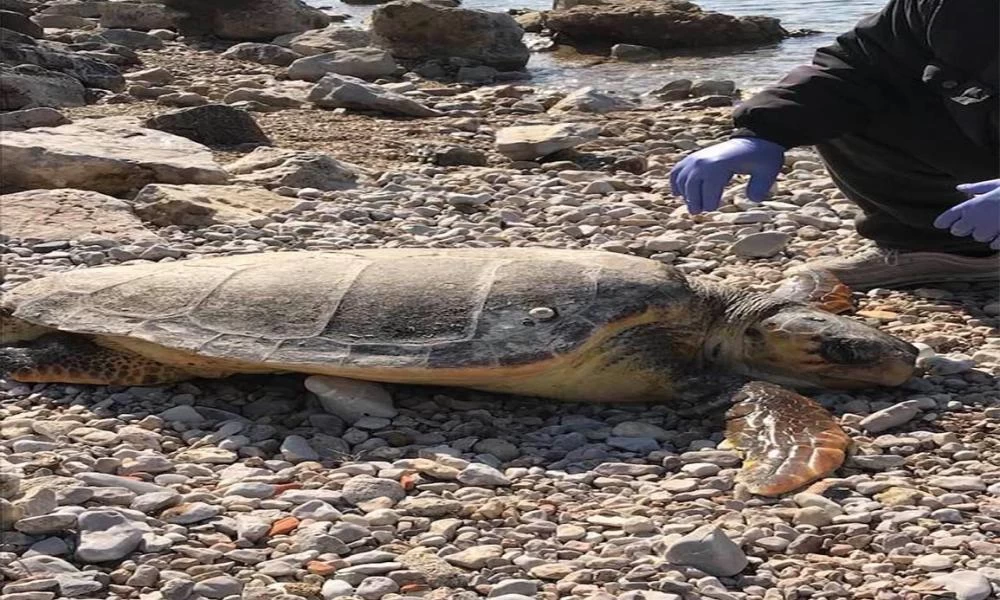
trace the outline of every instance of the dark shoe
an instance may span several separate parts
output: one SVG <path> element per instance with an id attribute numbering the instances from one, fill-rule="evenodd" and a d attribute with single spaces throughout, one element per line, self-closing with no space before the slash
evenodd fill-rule
<path id="1" fill-rule="evenodd" d="M 877 288 L 890 288 L 926 284 L 957 282 L 993 282 L 1000 285 L 1000 254 L 983 257 L 974 257 L 936 252 L 890 250 L 876 247 L 853 256 L 822 259 L 810 262 L 799 269 L 828 271 L 850 288 L 861 291 Z"/>

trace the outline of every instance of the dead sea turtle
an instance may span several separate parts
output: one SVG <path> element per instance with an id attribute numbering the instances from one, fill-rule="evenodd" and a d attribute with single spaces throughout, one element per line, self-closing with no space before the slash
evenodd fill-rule
<path id="1" fill-rule="evenodd" d="M 840 466 L 849 440 L 831 415 L 813 401 L 781 386 L 839 388 L 900 385 L 912 375 L 917 352 L 912 346 L 858 322 L 779 297 L 685 278 L 680 272 L 653 260 L 598 251 L 517 248 L 513 249 L 409 249 L 272 253 L 77 270 L 33 280 L 14 289 L 3 299 L 0 369 L 16 381 L 136 385 L 162 384 L 194 377 L 221 377 L 237 373 L 301 372 L 384 382 L 454 386 L 546 398 L 596 402 L 667 401 L 689 392 L 706 393 L 723 373 L 739 375 L 746 383 L 736 392 L 726 432 L 747 459 L 741 478 L 754 493 L 777 494 L 792 490 Z"/>

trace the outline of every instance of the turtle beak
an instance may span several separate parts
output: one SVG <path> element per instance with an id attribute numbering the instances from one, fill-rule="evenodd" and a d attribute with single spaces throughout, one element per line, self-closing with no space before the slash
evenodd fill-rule
<path id="1" fill-rule="evenodd" d="M 860 339 L 856 337 L 837 337 L 820 342 L 819 354 L 831 367 L 831 375 L 837 379 L 843 374 L 861 384 L 865 383 L 892 387 L 903 384 L 912 377 L 916 366 L 918 350 L 906 342 L 878 331 L 871 330 L 872 338 Z"/>
<path id="2" fill-rule="evenodd" d="M 898 386 L 910 379 L 914 373 L 918 350 L 910 344 L 889 335 L 872 330 L 875 335 L 868 340 L 855 337 L 836 337 L 824 340 L 820 345 L 819 353 L 829 364 L 838 366 L 844 371 L 858 379 L 866 379 L 875 384 L 886 386 Z"/>
<path id="3" fill-rule="evenodd" d="M 805 307 L 786 307 L 761 321 L 754 339 L 750 340 L 748 362 L 759 370 L 772 376 L 763 378 L 784 383 L 798 382 L 798 386 L 850 389 L 878 386 L 898 386 L 913 376 L 918 352 L 915 347 L 895 337 L 852 319 Z"/>

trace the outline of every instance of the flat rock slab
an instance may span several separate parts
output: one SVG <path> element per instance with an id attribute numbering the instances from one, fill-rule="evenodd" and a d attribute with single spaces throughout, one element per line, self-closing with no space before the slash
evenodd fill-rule
<path id="1" fill-rule="evenodd" d="M 283 35 L 274 39 L 273 44 L 286 47 L 297 53 L 306 56 L 321 54 L 341 50 L 371 46 L 371 37 L 368 31 L 347 26 L 334 24 L 322 29 L 316 29 L 303 32 Z"/>
<path id="2" fill-rule="evenodd" d="M 601 129 L 595 125 L 575 123 L 564 123 L 555 125 L 535 125 L 508 127 L 498 131 L 496 135 L 496 148 L 499 153 L 513 160 L 531 160 L 563 150 L 572 148 L 597 138 Z"/>
<path id="3" fill-rule="evenodd" d="M 298 188 L 310 187 L 322 190 L 338 190 L 353 187 L 356 183 L 359 174 L 354 166 L 340 161 L 327 154 L 309 151 L 260 147 L 249 154 L 227 166 L 228 171 L 234 175 L 236 180 L 271 188 L 283 186 Z"/>
<path id="4" fill-rule="evenodd" d="M 51 127 L 70 123 L 70 120 L 57 110 L 47 107 L 40 107 L 0 113 L 0 131 L 12 131 L 28 129 L 36 127 Z"/>
<path id="5" fill-rule="evenodd" d="M 363 47 L 354 49 L 342 50 L 301 58 L 292 63 L 288 70 L 288 76 L 293 79 L 298 79 L 310 81 L 318 81 L 326 74 L 331 73 L 371 80 L 392 75 L 397 71 L 397 64 L 390 54 L 380 48 Z"/>
<path id="6" fill-rule="evenodd" d="M 173 225 L 195 227 L 201 227 L 217 224 L 246 225 L 249 221 L 277 212 L 288 210 L 299 201 L 295 198 L 285 197 L 261 188 L 249 185 L 185 185 L 151 184 L 142 189 L 133 201 L 135 213 L 145 221 L 161 226 Z"/>
<path id="7" fill-rule="evenodd" d="M 355 110 L 371 111 L 394 115 L 421 117 L 441 116 L 442 113 L 400 94 L 391 91 L 381 86 L 368 83 L 358 78 L 330 73 L 321 78 L 308 96 L 309 101 L 322 108 L 343 108 Z"/>
<path id="8" fill-rule="evenodd" d="M 585 87 L 571 93 L 552 107 L 551 112 L 585 112 L 602 114 L 615 111 L 627 110 L 635 108 L 635 103 L 629 100 L 610 93 L 600 91 L 592 87 Z"/>
<path id="9" fill-rule="evenodd" d="M 4 216 L 0 222 L 0 234 L 23 241 L 86 240 L 91 237 L 124 241 L 163 241 L 156 235 L 147 229 L 126 202 L 97 192 L 74 189 L 55 189 L 51 190 L 33 190 L 0 196 L 0 212 Z"/>
<path id="10" fill-rule="evenodd" d="M 5 185 L 25 189 L 77 188 L 109 194 L 123 194 L 151 183 L 188 183 L 219 184 L 228 181 L 228 174 L 217 165 L 206 147 L 182 137 L 141 127 L 135 118 L 109 117 L 48 128 L 37 128 L 26 131 L 6 133 L 0 141 L 0 150 L 3 154 Z"/>

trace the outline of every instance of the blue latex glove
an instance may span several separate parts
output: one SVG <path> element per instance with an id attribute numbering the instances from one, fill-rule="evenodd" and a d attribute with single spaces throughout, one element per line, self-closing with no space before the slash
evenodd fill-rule
<path id="1" fill-rule="evenodd" d="M 934 223 L 935 227 L 949 230 L 954 236 L 965 237 L 971 235 L 976 241 L 988 243 L 993 250 L 1000 250 L 1000 179 L 996 179 L 956 186 L 958 190 L 972 196 L 971 199 L 957 205 L 939 215 Z"/>
<path id="2" fill-rule="evenodd" d="M 681 160 L 673 169 L 670 176 L 672 194 L 684 197 L 690 213 L 694 214 L 718 209 L 724 189 L 734 174 L 749 174 L 751 177 L 747 187 L 747 196 L 751 201 L 760 202 L 766 198 L 783 165 L 785 148 L 778 144 L 760 138 L 742 137 L 732 139 L 695 152 Z"/>

